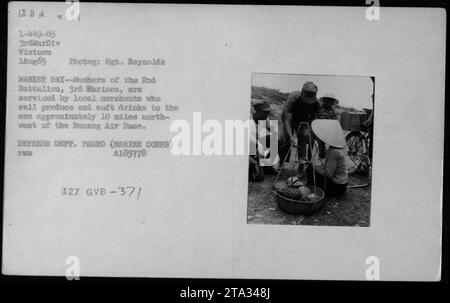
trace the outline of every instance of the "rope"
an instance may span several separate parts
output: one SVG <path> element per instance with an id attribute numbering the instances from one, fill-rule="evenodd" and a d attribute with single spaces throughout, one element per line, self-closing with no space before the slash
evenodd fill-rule
<path id="1" fill-rule="evenodd" d="M 295 157 L 296 157 L 298 153 L 297 148 L 292 142 L 289 142 L 290 146 L 289 150 L 286 155 L 282 163 L 279 171 L 272 186 L 273 189 L 276 189 L 276 185 L 282 172 L 284 166 L 289 155 L 291 155 L 293 147 L 294 147 Z M 293 180 L 294 170 L 295 164 L 295 160 L 292 165 L 291 176 L 292 177 L 291 180 Z M 300 129 L 301 124 L 301 122 L 297 128 L 297 132 L 294 131 L 294 136 L 296 136 Z M 286 185 L 280 189 L 284 189 L 288 187 L 288 186 L 287 182 Z"/>
<path id="2" fill-rule="evenodd" d="M 298 156 L 298 152 L 296 146 L 295 147 L 291 142 L 290 153 L 292 150 L 294 146 L 294 149 L 294 150 L 296 154 L 295 153 L 294 158 L 295 160 Z M 295 162 L 294 160 L 292 164 L 291 175 L 291 182 L 292 182 L 294 175 Z M 295 138 L 297 135 L 297 134 L 295 131 L 294 134 Z M 297 143 L 298 145 L 298 142 Z"/>
<path id="3" fill-rule="evenodd" d="M 319 154 L 318 158 L 320 162 L 321 166 L 325 173 L 326 168 L 326 164 L 321 158 Z M 314 144 L 314 149 L 317 145 L 317 148 L 315 150 L 314 156 L 317 156 L 319 152 L 320 146 L 319 144 Z M 324 186 L 323 190 L 325 193 L 327 183 L 327 179 L 325 175 L 324 178 Z"/>
<path id="4" fill-rule="evenodd" d="M 313 160 L 317 156 L 319 149 L 318 145 L 316 149 L 315 146 L 317 146 L 312 144 L 313 140 L 312 139 L 312 131 L 308 122 L 300 122 L 294 135 L 295 137 L 299 133 L 302 125 L 307 125 L 309 145 L 307 144 L 306 148 L 307 156 L 309 155 L 309 151 L 311 151 L 311 162 L 313 173 L 313 181 L 314 193 L 317 194 L 315 170 Z M 272 187 L 275 189 L 280 176 L 282 172 L 284 166 L 289 155 L 294 152 L 294 158 L 298 157 L 298 147 L 291 142 L 290 143 L 290 148 L 285 157 L 283 161 L 280 169 L 275 179 L 274 183 Z M 291 172 L 291 180 L 293 180 L 295 168 L 295 161 L 293 161 Z M 326 166 L 322 159 L 318 156 L 319 160 L 325 173 Z M 326 176 L 324 176 L 324 192 L 326 188 Z M 289 187 L 287 183 L 282 189 Z M 312 152 L 315 147 L 315 152 Z"/>
<path id="5" fill-rule="evenodd" d="M 286 160 L 290 154 L 290 152 L 287 152 L 285 157 L 281 163 L 281 166 L 277 175 L 273 184 L 272 188 L 274 189 L 276 188 L 276 184 L 279 178 L 284 166 L 284 164 L 286 161 Z M 283 189 L 287 187 L 287 185 L 286 185 Z"/>
<path id="6" fill-rule="evenodd" d="M 311 162 L 313 173 L 313 181 L 314 191 L 315 195 L 317 193 L 316 186 L 316 179 L 315 172 L 314 163 L 312 163 L 313 157 L 313 155 L 311 155 Z M 309 149 L 307 149 L 307 152 L 310 148 L 312 152 L 312 142 L 311 133 L 311 129 L 308 123 L 306 123 L 308 128 L 309 142 Z"/>

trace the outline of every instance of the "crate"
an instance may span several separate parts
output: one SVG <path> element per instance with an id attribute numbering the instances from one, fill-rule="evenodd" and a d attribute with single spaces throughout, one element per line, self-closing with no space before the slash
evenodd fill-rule
<path id="1" fill-rule="evenodd" d="M 340 123 L 343 130 L 350 131 L 360 131 L 361 129 L 362 124 L 367 118 L 367 113 L 355 112 L 342 112 L 341 114 Z"/>

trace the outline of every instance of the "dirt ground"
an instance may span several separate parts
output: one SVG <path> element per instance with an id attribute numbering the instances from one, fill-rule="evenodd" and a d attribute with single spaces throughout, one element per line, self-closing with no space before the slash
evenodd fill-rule
<path id="1" fill-rule="evenodd" d="M 296 216 L 285 213 L 278 208 L 275 196 L 272 191 L 272 186 L 276 176 L 266 175 L 264 181 L 260 182 L 255 182 L 249 181 L 248 199 L 247 220 L 248 224 L 278 224 L 301 225 L 336 226 L 357 226 L 366 227 L 370 225 L 370 207 L 371 187 L 370 185 L 360 188 L 349 188 L 345 194 L 338 199 L 325 197 L 324 204 L 321 210 L 308 216 L 300 215 Z M 356 175 L 349 175 L 349 185 L 364 184 L 369 181 L 367 177 L 363 177 Z"/>

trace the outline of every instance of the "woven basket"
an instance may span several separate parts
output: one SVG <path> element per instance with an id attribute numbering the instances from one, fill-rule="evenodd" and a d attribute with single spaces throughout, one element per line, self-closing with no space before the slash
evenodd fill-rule
<path id="1" fill-rule="evenodd" d="M 366 120 L 367 116 L 368 116 L 367 113 L 355 112 L 343 112 L 341 113 L 340 122 L 341 126 L 343 130 L 350 131 L 360 131 L 362 127 L 362 123 Z"/>
<path id="2" fill-rule="evenodd" d="M 305 215 L 309 215 L 321 209 L 323 205 L 324 198 L 325 194 L 320 188 L 316 187 L 315 192 L 317 197 L 312 201 L 306 198 L 302 198 L 297 200 L 291 199 L 283 196 L 279 190 L 274 191 L 277 201 L 278 207 L 283 211 L 289 214 L 295 215 L 299 215 L 301 214 Z M 310 192 L 314 193 L 314 187 L 310 185 L 306 186 L 312 191 Z"/>

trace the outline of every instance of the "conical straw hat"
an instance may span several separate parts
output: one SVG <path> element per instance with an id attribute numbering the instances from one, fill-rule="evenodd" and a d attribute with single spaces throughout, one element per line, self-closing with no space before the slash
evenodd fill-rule
<path id="1" fill-rule="evenodd" d="M 319 99 L 319 101 L 323 104 L 336 105 L 340 102 L 339 101 L 334 94 L 330 93 L 326 93 L 324 96 Z"/>
<path id="2" fill-rule="evenodd" d="M 345 147 L 346 143 L 344 135 L 340 124 L 338 120 L 324 119 L 317 119 L 311 122 L 311 126 L 312 130 L 316 136 L 327 144 L 334 147 L 341 148 Z"/>

